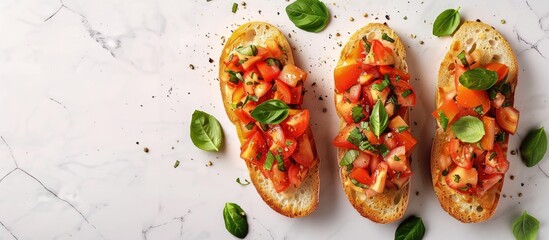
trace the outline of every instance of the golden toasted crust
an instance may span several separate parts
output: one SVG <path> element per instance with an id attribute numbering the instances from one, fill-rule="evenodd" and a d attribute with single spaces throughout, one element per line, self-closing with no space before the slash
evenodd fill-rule
<path id="1" fill-rule="evenodd" d="M 408 204 L 410 186 L 408 181 L 400 190 L 394 190 L 386 191 L 382 194 L 378 194 L 372 197 L 367 197 L 363 188 L 356 187 L 347 177 L 347 173 L 346 168 L 341 168 L 340 173 L 341 181 L 347 197 L 352 205 L 362 216 L 379 223 L 389 223 L 402 218 Z M 406 56 L 405 47 L 395 32 L 390 28 L 382 24 L 376 23 L 371 23 L 356 32 L 346 44 L 341 53 L 337 66 L 343 65 L 355 46 L 357 41 L 362 41 L 362 37 L 367 36 L 368 39 L 381 39 L 383 33 L 394 39 L 393 50 L 396 55 L 396 59 L 395 68 L 407 71 Z M 338 147 L 337 159 L 341 159 L 347 150 Z M 345 120 L 339 115 L 339 130 L 343 129 L 346 125 Z M 405 120 L 408 124 L 409 120 L 407 116 Z"/>
<path id="2" fill-rule="evenodd" d="M 449 89 L 454 88 L 454 57 L 463 50 L 470 52 L 475 49 L 481 50 L 480 66 L 484 65 L 493 61 L 504 63 L 509 67 L 509 73 L 506 81 L 510 82 L 513 96 L 517 83 L 518 65 L 514 54 L 510 46 L 500 33 L 492 27 L 484 23 L 467 21 L 458 30 L 454 35 L 451 45 L 440 66 L 438 76 L 437 89 Z M 455 218 L 465 223 L 480 222 L 488 219 L 494 214 L 497 207 L 500 196 L 504 178 L 487 192 L 484 196 L 480 198 L 475 195 L 457 193 L 452 189 L 446 185 L 445 179 L 440 168 L 439 160 L 442 154 L 441 151 L 443 144 L 448 137 L 448 134 L 444 132 L 440 126 L 438 126 L 434 138 L 431 155 L 431 172 L 433 185 L 442 208 Z M 435 99 L 436 107 L 443 103 L 441 99 L 440 91 L 437 91 Z M 506 158 L 507 149 L 503 149 Z"/>
<path id="3" fill-rule="evenodd" d="M 301 187 L 297 189 L 291 185 L 285 192 L 277 193 L 271 181 L 265 178 L 259 169 L 248 162 L 246 162 L 252 182 L 258 192 L 264 201 L 274 210 L 283 215 L 290 217 L 300 217 L 307 216 L 315 210 L 318 204 L 320 180 L 319 175 L 319 163 L 312 166 L 303 181 Z M 265 46 L 265 40 L 270 39 L 274 39 L 285 50 L 285 54 L 281 60 L 282 64 L 294 63 L 291 48 L 287 40 L 281 32 L 274 26 L 270 24 L 262 22 L 249 22 L 236 29 L 226 43 L 220 57 L 219 75 L 221 92 L 224 106 L 227 115 L 236 128 L 240 143 L 244 143 L 242 124 L 231 108 L 231 103 L 232 93 L 234 89 L 222 76 L 225 71 L 225 67 L 223 63 L 234 49 L 239 46 L 245 46 L 251 44 Z M 305 134 L 309 137 L 315 158 L 315 162 L 319 162 L 316 152 L 316 148 L 311 129 L 309 126 Z"/>

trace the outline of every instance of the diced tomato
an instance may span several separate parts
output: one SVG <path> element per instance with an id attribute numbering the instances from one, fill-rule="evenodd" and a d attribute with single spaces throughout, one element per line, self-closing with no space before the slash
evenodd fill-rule
<path id="1" fill-rule="evenodd" d="M 292 64 L 286 64 L 280 73 L 278 77 L 278 79 L 284 82 L 291 87 L 296 87 L 299 81 L 305 82 L 303 81 L 305 81 L 307 77 L 307 73 L 301 69 Z"/>
<path id="2" fill-rule="evenodd" d="M 256 97 L 260 98 L 262 97 L 271 89 L 272 85 L 271 83 L 263 80 L 260 80 L 256 82 L 258 83 L 254 88 L 254 93 Z"/>
<path id="3" fill-rule="evenodd" d="M 235 65 L 239 62 L 239 57 L 235 54 L 230 54 L 224 61 L 225 64 L 228 65 L 232 64 Z"/>
<path id="4" fill-rule="evenodd" d="M 354 179 L 358 182 L 362 184 L 369 185 L 372 183 L 372 179 L 369 173 L 366 169 L 362 168 L 354 168 L 351 172 L 349 176 L 352 179 Z"/>
<path id="5" fill-rule="evenodd" d="M 439 162 L 439 168 L 444 170 L 451 166 L 452 162 L 451 157 L 447 155 L 440 155 Z"/>
<path id="6" fill-rule="evenodd" d="M 394 131 L 398 132 L 399 130 L 399 128 L 405 128 L 409 127 L 407 123 L 405 121 L 401 116 L 396 116 L 390 120 L 388 126 L 392 131 Z"/>
<path id="7" fill-rule="evenodd" d="M 297 142 L 294 138 L 289 136 L 285 136 L 284 132 L 280 125 L 276 125 L 268 130 L 266 133 L 270 136 L 270 146 L 269 150 L 273 152 L 275 155 L 280 154 L 282 155 L 283 159 L 286 159 L 292 155 L 295 150 L 297 146 Z"/>
<path id="8" fill-rule="evenodd" d="M 374 145 L 377 145 L 381 143 L 380 137 L 379 139 L 371 129 L 367 130 L 366 129 L 362 129 L 362 131 L 367 138 L 370 143 Z"/>
<path id="9" fill-rule="evenodd" d="M 281 192 L 285 190 L 289 187 L 290 183 L 287 173 L 280 170 L 279 169 L 276 165 L 273 165 L 273 166 L 271 170 L 270 178 L 273 184 L 276 191 L 277 192 Z"/>
<path id="10" fill-rule="evenodd" d="M 374 178 L 375 179 L 370 188 L 378 193 L 383 193 L 387 176 L 388 167 L 387 163 L 382 161 L 378 164 L 376 169 L 373 174 Z"/>
<path id="11" fill-rule="evenodd" d="M 467 69 L 462 66 L 459 64 L 455 64 L 454 75 L 455 85 L 455 89 L 458 90 L 459 88 L 460 83 L 459 82 L 459 78 Z"/>
<path id="12" fill-rule="evenodd" d="M 448 122 L 451 122 L 460 110 L 459 107 L 453 99 L 452 100 L 448 100 L 442 104 L 439 108 L 435 110 L 432 114 L 437 120 L 441 120 L 439 118 L 439 111 L 442 111 L 447 118 L 448 118 Z"/>
<path id="13" fill-rule="evenodd" d="M 291 91 L 292 99 L 290 104 L 300 104 L 300 106 L 303 102 L 303 97 L 304 93 L 303 90 L 303 86 L 304 85 L 300 84 L 293 88 L 291 88 Z"/>
<path id="14" fill-rule="evenodd" d="M 247 71 L 251 70 L 255 65 L 258 62 L 262 59 L 262 56 L 258 55 L 251 57 L 243 63 L 241 65 L 244 70 Z"/>
<path id="15" fill-rule="evenodd" d="M 368 84 L 372 81 L 376 79 L 380 78 L 381 74 L 379 72 L 377 67 L 371 65 L 363 64 L 361 65 L 363 72 L 359 77 L 358 81 L 360 85 L 364 85 Z"/>
<path id="16" fill-rule="evenodd" d="M 443 155 L 449 156 L 452 154 L 457 154 L 461 151 L 462 145 L 461 147 L 461 143 L 458 138 L 453 138 L 449 141 L 445 143 L 444 143 L 442 151 Z"/>
<path id="17" fill-rule="evenodd" d="M 388 65 L 384 65 L 379 67 L 379 70 L 382 75 L 388 74 L 391 78 L 396 78 L 394 77 L 399 76 L 399 79 L 402 80 L 407 81 L 410 79 L 410 75 L 404 71 L 400 69 L 394 68 Z"/>
<path id="18" fill-rule="evenodd" d="M 470 189 L 477 185 L 478 181 L 478 171 L 474 168 L 464 168 L 457 166 L 452 170 L 450 171 L 446 177 L 446 182 L 448 186 L 452 188 L 460 191 L 465 192 Z"/>
<path id="19" fill-rule="evenodd" d="M 506 98 L 505 97 L 504 95 L 498 92 L 495 97 L 492 101 L 491 103 L 493 107 L 497 108 L 496 109 L 501 107 L 504 103 Z"/>
<path id="20" fill-rule="evenodd" d="M 297 188 L 299 188 L 306 175 L 308 171 L 308 168 L 303 166 L 299 164 L 291 164 L 291 165 L 288 170 L 288 175 L 290 184 L 294 185 Z"/>
<path id="21" fill-rule="evenodd" d="M 288 132 L 294 137 L 298 137 L 302 135 L 307 129 L 309 125 L 310 118 L 310 114 L 308 110 L 304 109 L 306 110 L 300 110 L 295 114 L 288 117 L 282 124 L 284 128 Z"/>
<path id="22" fill-rule="evenodd" d="M 361 94 L 361 85 L 357 84 L 348 89 L 350 90 L 344 92 L 344 98 L 348 99 L 351 103 L 355 103 L 355 104 L 359 102 Z"/>
<path id="23" fill-rule="evenodd" d="M 370 86 L 370 95 L 373 101 L 373 102 L 370 104 L 375 105 L 375 101 L 376 103 L 378 99 L 381 99 L 382 103 L 384 104 L 386 101 L 391 91 L 390 87 L 389 86 L 384 88 L 382 91 L 379 91 L 373 88 L 374 84 L 380 84 L 383 82 L 380 80 L 375 80 Z"/>
<path id="24" fill-rule="evenodd" d="M 503 177 L 503 175 L 501 174 L 489 174 L 491 175 L 484 176 L 480 181 L 479 188 L 477 188 L 477 195 L 479 196 L 483 196 L 486 192 L 487 191 L 499 182 Z"/>
<path id="25" fill-rule="evenodd" d="M 480 139 L 480 144 L 483 150 L 492 150 L 493 148 L 495 137 L 495 119 L 490 117 L 484 116 L 481 117 L 484 126 L 485 134 L 481 140 Z"/>
<path id="26" fill-rule="evenodd" d="M 393 170 L 397 172 L 403 172 L 409 169 L 408 162 L 406 155 L 405 147 L 403 146 L 399 146 L 401 147 L 397 147 L 390 151 L 390 153 L 384 158 L 388 165 L 390 170 Z"/>
<path id="27" fill-rule="evenodd" d="M 259 131 L 257 131 L 249 137 L 244 143 L 241 147 L 241 158 L 247 161 L 251 162 L 255 161 L 260 160 L 261 156 L 266 150 L 267 146 L 264 138 Z M 258 158 L 259 155 L 259 160 Z"/>
<path id="28" fill-rule="evenodd" d="M 236 105 L 237 104 L 243 100 L 245 98 L 246 94 L 245 90 L 243 85 L 238 85 L 240 86 L 236 87 L 232 94 L 232 104 Z"/>
<path id="29" fill-rule="evenodd" d="M 346 58 L 348 61 L 355 62 L 360 62 L 366 55 L 364 48 L 364 42 L 362 41 L 357 41 L 354 47 L 347 53 Z"/>
<path id="30" fill-rule="evenodd" d="M 498 62 L 492 62 L 490 63 L 483 68 L 485 68 L 489 70 L 494 71 L 497 73 L 498 77 L 498 82 L 505 78 L 507 76 L 509 69 L 506 65 Z"/>
<path id="31" fill-rule="evenodd" d="M 354 124 L 350 124 L 346 126 L 338 133 L 338 134 L 332 142 L 332 144 L 336 147 L 348 149 L 358 149 L 356 146 L 346 140 L 349 136 L 349 134 L 353 129 L 357 128 L 358 125 Z"/>
<path id="32" fill-rule="evenodd" d="M 277 40 L 269 39 L 267 40 L 266 41 L 266 48 L 274 58 L 278 58 L 282 56 L 284 53 L 277 42 L 275 41 Z"/>
<path id="33" fill-rule="evenodd" d="M 297 138 L 298 144 L 298 145 L 293 154 L 292 153 L 292 158 L 297 162 L 302 165 L 307 167 L 311 167 L 313 165 L 315 157 L 313 151 L 311 143 L 309 138 L 307 134 L 304 134 Z"/>
<path id="34" fill-rule="evenodd" d="M 397 133 L 399 132 L 394 132 L 400 146 L 404 146 L 405 147 L 405 151 L 407 154 L 407 156 L 410 156 L 412 153 L 417 143 L 417 141 L 412 135 L 410 132 L 411 131 L 403 131 L 405 132 Z"/>
<path id="35" fill-rule="evenodd" d="M 359 105 L 351 103 L 344 100 L 343 100 L 336 103 L 336 108 L 338 115 L 342 117 L 348 124 L 353 124 L 354 122 L 354 120 L 352 116 L 352 109 Z M 362 112 L 365 113 L 365 111 Z"/>
<path id="36" fill-rule="evenodd" d="M 469 144 L 468 144 L 461 146 L 461 148 L 457 153 L 453 151 L 450 155 L 455 164 L 463 168 L 472 168 L 473 164 L 472 158 L 473 152 L 473 147 Z"/>
<path id="37" fill-rule="evenodd" d="M 254 88 L 255 90 L 255 86 L 259 80 L 259 75 L 257 69 L 258 68 L 254 68 L 249 71 L 245 72 L 243 77 L 244 81 L 244 87 L 246 91 L 246 93 L 250 95 L 254 95 L 255 93 Z"/>
<path id="38" fill-rule="evenodd" d="M 488 112 L 491 106 L 489 97 L 486 91 L 480 90 L 471 90 L 459 84 L 456 100 L 457 98 L 457 105 L 463 108 L 474 108 L 482 105 L 482 109 L 483 113 Z"/>
<path id="39" fill-rule="evenodd" d="M 361 63 L 357 63 L 353 64 L 338 66 L 334 71 L 335 88 L 338 93 L 343 93 L 353 85 L 357 84 L 358 79 L 363 71 Z"/>
<path id="40" fill-rule="evenodd" d="M 513 107 L 502 107 L 504 108 L 500 108 L 496 109 L 496 120 L 500 128 L 501 128 L 505 131 L 513 135 L 516 131 L 519 119 L 519 111 Z"/>
<path id="41" fill-rule="evenodd" d="M 404 185 L 410 181 L 411 177 L 411 171 L 407 171 L 409 172 L 402 173 L 400 174 L 402 175 L 397 178 L 393 178 L 389 181 L 392 183 L 396 185 L 398 189 L 401 189 Z M 401 176 L 406 174 L 408 174 L 406 173 L 410 173 L 410 176 L 405 176 L 407 177 Z"/>
<path id="42" fill-rule="evenodd" d="M 380 154 L 374 154 L 372 155 L 371 156 L 369 165 L 370 169 L 369 169 L 371 173 L 374 173 L 378 166 L 380 162 L 384 161 L 383 160 Z"/>
<path id="43" fill-rule="evenodd" d="M 487 174 L 500 173 L 506 173 L 509 168 L 509 163 L 499 145 L 500 144 L 494 144 L 494 149 L 493 153 L 495 153 L 495 157 L 494 155 L 492 160 L 489 159 L 492 158 L 492 152 L 488 152 L 486 156 L 486 164 L 485 171 L 483 171 Z M 494 160 L 495 158 L 495 162 L 494 164 Z"/>
<path id="44" fill-rule="evenodd" d="M 371 157 L 371 155 L 360 151 L 358 156 L 357 156 L 353 162 L 353 167 L 356 168 L 367 168 L 369 164 Z"/>
<path id="45" fill-rule="evenodd" d="M 275 64 L 274 64 L 270 66 L 269 65 L 267 62 L 261 61 L 262 62 L 258 62 L 256 65 L 262 77 L 265 81 L 269 82 L 273 79 L 277 77 L 280 73 L 280 71 L 279 67 Z"/>
<path id="46" fill-rule="evenodd" d="M 247 139 L 255 133 L 258 129 L 258 128 L 252 121 L 251 124 L 252 124 L 250 129 L 247 129 L 249 128 L 245 126 L 249 123 L 240 122 L 240 127 L 242 134 L 243 138 L 246 139 Z"/>
<path id="47" fill-rule="evenodd" d="M 389 48 L 384 46 L 380 41 L 376 40 L 372 40 L 371 43 L 371 48 L 370 52 L 366 57 L 366 63 L 379 66 L 380 65 L 391 65 L 395 63 L 395 61 L 392 50 Z"/>
<path id="48" fill-rule="evenodd" d="M 416 95 L 414 90 L 412 89 L 402 89 L 397 87 L 397 88 L 394 89 L 394 91 L 397 96 L 397 100 L 398 104 L 402 106 L 409 107 L 415 106 L 416 102 Z"/>
<path id="49" fill-rule="evenodd" d="M 409 89 L 414 90 L 408 81 L 398 80 L 397 82 L 396 78 L 392 77 L 389 78 L 389 79 L 392 86 L 396 87 L 394 88 L 399 88 L 403 91 Z"/>
<path id="50" fill-rule="evenodd" d="M 382 134 L 381 137 L 382 142 L 386 145 L 389 150 L 390 148 L 390 150 L 395 148 L 398 147 L 398 141 L 393 132 L 387 132 L 389 133 Z"/>
<path id="51" fill-rule="evenodd" d="M 280 100 L 288 104 L 291 104 L 292 102 L 292 93 L 290 89 L 284 82 L 277 80 L 275 80 L 275 82 L 273 90 L 273 92 L 275 88 L 276 90 L 273 98 L 276 99 Z"/>
<path id="52" fill-rule="evenodd" d="M 251 117 L 250 113 L 245 110 L 241 108 L 236 108 L 234 111 L 235 114 L 239 119 L 242 123 L 246 123 L 246 124 L 250 122 L 255 122 L 255 120 Z"/>

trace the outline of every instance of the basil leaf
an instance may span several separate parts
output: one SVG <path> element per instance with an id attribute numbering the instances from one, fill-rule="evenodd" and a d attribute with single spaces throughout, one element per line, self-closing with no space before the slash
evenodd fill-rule
<path id="1" fill-rule="evenodd" d="M 371 113 L 370 120 L 370 124 L 371 128 L 376 136 L 378 137 L 383 133 L 386 128 L 388 124 L 388 116 L 384 106 L 379 98 L 373 109 Z"/>
<path id="2" fill-rule="evenodd" d="M 398 126 L 397 128 L 397 132 L 399 132 L 400 133 L 405 131 L 409 129 L 409 127 L 407 126 Z"/>
<path id="3" fill-rule="evenodd" d="M 390 37 L 385 33 L 382 34 L 382 39 L 389 42 L 394 43 L 395 40 Z"/>
<path id="4" fill-rule="evenodd" d="M 270 66 L 276 65 L 279 69 L 283 69 L 283 65 L 282 65 L 281 61 L 275 58 L 268 58 L 264 61 Z"/>
<path id="5" fill-rule="evenodd" d="M 360 124 L 361 128 L 365 130 L 370 131 L 369 124 L 368 122 L 361 122 Z"/>
<path id="6" fill-rule="evenodd" d="M 525 139 L 523 141 L 520 148 L 522 160 L 528 168 L 534 166 L 542 160 L 547 150 L 547 138 L 543 127 L 529 132 Z"/>
<path id="7" fill-rule="evenodd" d="M 471 116 L 464 116 L 459 119 L 451 126 L 452 130 L 456 135 L 457 138 L 463 142 L 470 143 L 474 143 L 480 141 L 485 134 L 484 126 L 481 120 L 475 117 Z"/>
<path id="8" fill-rule="evenodd" d="M 517 240 L 533 240 L 537 239 L 537 233 L 539 229 L 539 221 L 535 218 L 527 213 L 525 210 L 522 215 L 515 221 L 512 228 L 513 234 Z"/>
<path id="9" fill-rule="evenodd" d="M 401 95 L 404 99 L 405 98 L 414 92 L 411 91 L 413 90 L 408 89 L 404 91 Z"/>
<path id="10" fill-rule="evenodd" d="M 466 55 L 465 51 L 460 52 L 457 56 L 457 57 L 461 62 L 464 67 L 467 68 L 469 67 L 469 63 L 467 62 Z"/>
<path id="11" fill-rule="evenodd" d="M 209 114 L 198 110 L 195 110 L 192 116 L 190 127 L 190 136 L 192 141 L 195 146 L 203 150 L 208 151 L 219 151 L 223 139 L 223 135 L 222 130 L 220 124 L 216 118 Z"/>
<path id="12" fill-rule="evenodd" d="M 339 166 L 343 167 L 346 166 L 352 165 L 355 159 L 358 157 L 359 153 L 357 150 L 355 150 L 351 149 L 346 152 L 343 157 L 339 163 Z"/>
<path id="13" fill-rule="evenodd" d="M 483 107 L 484 106 L 480 105 L 472 109 L 478 114 L 481 115 L 483 115 Z"/>
<path id="14" fill-rule="evenodd" d="M 226 229 L 234 236 L 242 239 L 245 238 L 248 233 L 248 225 L 245 212 L 243 210 L 238 204 L 234 203 L 227 202 L 223 210 L 223 216 Z"/>
<path id="15" fill-rule="evenodd" d="M 438 114 L 439 116 L 439 120 L 440 124 L 444 131 L 446 131 L 448 124 L 449 120 L 442 110 L 439 110 Z"/>
<path id="16" fill-rule="evenodd" d="M 363 113 L 363 108 L 360 106 L 356 106 L 352 108 L 352 118 L 355 123 L 357 123 L 359 122 L 365 117 Z"/>
<path id="17" fill-rule="evenodd" d="M 367 36 L 364 36 L 362 39 L 364 43 L 364 47 L 365 51 L 366 54 L 370 52 L 371 45 L 372 44 L 368 41 Z"/>
<path id="18" fill-rule="evenodd" d="M 330 14 L 324 3 L 317 0 L 298 0 L 293 3 L 288 5 L 286 8 L 286 12 L 290 20 L 294 23 L 296 27 L 309 32 L 319 32 L 325 28 L 328 23 L 330 16 Z"/>
<path id="19" fill-rule="evenodd" d="M 279 100 L 272 99 L 264 102 L 254 108 L 254 109 L 251 113 L 252 118 L 256 120 L 261 123 L 268 124 L 278 124 L 282 122 L 282 121 L 286 119 L 289 113 L 289 107 L 283 102 Z"/>
<path id="20" fill-rule="evenodd" d="M 418 240 L 423 238 L 425 231 L 425 227 L 423 223 L 421 218 L 412 215 L 405 220 L 401 223 L 399 225 L 396 230 L 395 235 L 395 240 Z"/>
<path id="21" fill-rule="evenodd" d="M 492 87 L 498 80 L 498 76 L 496 72 L 482 68 L 475 68 L 465 71 L 459 78 L 459 82 L 465 87 L 472 90 L 486 90 Z"/>
<path id="22" fill-rule="evenodd" d="M 240 179 L 240 178 L 237 178 L 236 181 L 237 183 L 243 186 L 249 185 L 251 183 L 246 179 L 245 178 L 243 183 Z"/>
<path id="23" fill-rule="evenodd" d="M 460 7 L 456 8 L 458 9 L 448 9 L 444 11 L 440 14 L 437 17 L 433 25 L 433 27 L 432 34 L 439 37 L 444 36 L 448 36 L 450 35 L 456 30 L 460 23 L 460 16 L 459 11 Z"/>
<path id="24" fill-rule="evenodd" d="M 278 155 L 276 155 L 275 158 L 277 162 L 277 166 L 279 170 L 285 172 L 286 170 L 284 166 L 284 162 L 283 159 L 280 154 Z"/>
<path id="25" fill-rule="evenodd" d="M 256 56 L 258 51 L 256 46 L 252 44 L 251 44 L 246 47 L 240 46 L 236 48 L 236 51 L 241 54 L 243 55 L 250 56 Z"/>
<path id="26" fill-rule="evenodd" d="M 389 154 L 390 150 L 389 149 L 386 145 L 382 144 L 381 144 L 377 146 L 377 151 L 384 157 L 385 157 Z"/>
<path id="27" fill-rule="evenodd" d="M 365 138 L 362 134 L 362 133 L 358 127 L 356 128 L 355 128 L 350 132 L 348 137 L 347 140 L 349 142 L 356 146 L 359 146 L 360 144 Z"/>
<path id="28" fill-rule="evenodd" d="M 241 72 L 237 72 L 230 70 L 226 70 L 225 73 L 226 71 L 229 75 L 230 76 L 229 81 L 230 82 L 236 85 L 237 83 L 238 85 L 239 81 L 244 81 L 243 78 L 243 77 Z"/>
<path id="29" fill-rule="evenodd" d="M 270 171 L 272 168 L 272 166 L 274 162 L 275 158 L 271 151 L 268 151 L 263 167 L 265 167 L 263 168 Z"/>

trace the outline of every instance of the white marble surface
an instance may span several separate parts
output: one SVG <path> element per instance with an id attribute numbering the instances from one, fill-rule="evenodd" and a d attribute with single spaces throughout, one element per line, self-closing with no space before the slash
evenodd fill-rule
<path id="1" fill-rule="evenodd" d="M 448 215 L 439 207 L 430 182 L 427 162 L 435 121 L 428 115 L 433 109 L 435 79 L 439 64 L 450 42 L 450 37 L 438 38 L 431 35 L 432 22 L 442 10 L 461 6 L 462 19 L 479 19 L 496 27 L 508 40 L 516 52 L 520 67 L 516 107 L 522 112 L 518 133 L 511 138 L 510 149 L 517 149 L 521 140 L 532 127 L 549 126 L 547 67 L 549 63 L 549 2 L 543 0 L 487 1 L 325 1 L 333 17 L 327 28 L 321 33 L 307 33 L 294 27 L 284 12 L 287 1 L 249 1 L 234 14 L 230 12 L 233 1 L 182 0 L 177 1 L 117 0 L 2 0 L 0 7 L 0 239 L 229 239 L 233 237 L 223 228 L 222 205 L 228 201 L 239 203 L 247 213 L 250 226 L 249 239 L 392 239 L 398 223 L 379 225 L 359 216 L 348 202 L 339 183 L 334 149 L 330 143 L 336 132 L 337 121 L 333 104 L 332 71 L 342 46 L 355 30 L 370 22 L 386 22 L 396 30 L 408 47 L 409 65 L 418 93 L 418 105 L 413 109 L 414 135 L 421 141 L 415 153 L 413 186 L 407 215 L 415 214 L 422 217 L 427 229 L 425 239 L 512 239 L 511 224 L 525 209 L 541 221 L 539 239 L 549 239 L 548 183 L 549 160 L 545 159 L 539 167 L 525 168 L 517 155 L 510 155 L 511 166 L 497 213 L 490 221 L 478 224 L 461 224 Z M 298 64 L 310 72 L 305 104 L 312 112 L 312 123 L 322 164 L 320 203 L 315 213 L 303 219 L 289 219 L 277 214 L 265 205 L 252 186 L 242 187 L 235 182 L 235 178 L 249 179 L 243 161 L 238 157 L 239 147 L 234 129 L 224 114 L 216 77 L 219 54 L 224 40 L 238 25 L 250 20 L 267 21 L 276 25 L 290 38 Z M 189 138 L 189 121 L 195 108 L 211 113 L 219 119 L 224 130 L 225 142 L 221 153 L 204 152 L 194 147 Z M 182 162 L 178 168 L 173 167 L 175 160 Z"/>

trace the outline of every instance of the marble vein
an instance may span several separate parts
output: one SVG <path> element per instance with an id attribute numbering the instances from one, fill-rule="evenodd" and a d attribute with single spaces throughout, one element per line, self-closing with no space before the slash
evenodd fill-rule
<path id="1" fill-rule="evenodd" d="M 542 58 L 547 59 L 547 58 L 539 49 L 539 43 L 543 40 L 549 36 L 545 36 L 539 39 L 533 43 L 528 41 L 524 38 L 521 36 L 516 27 L 514 27 L 513 31 L 516 35 L 519 42 L 522 42 L 528 46 L 528 48 L 523 50 L 519 52 L 519 55 L 529 50 L 535 50 Z M 549 18 L 549 13 L 548 13 L 541 17 L 535 12 L 529 1 L 525 1 L 525 2 L 529 9 L 538 19 L 538 26 L 540 30 L 546 33 L 549 31 L 549 29 L 544 29 L 543 24 L 544 18 L 545 20 L 548 16 Z"/>
<path id="2" fill-rule="evenodd" d="M 18 239 L 5 224 L 0 221 L 0 225 L 2 225 L 6 230 L 14 239 L 18 240 Z"/>
<path id="3" fill-rule="evenodd" d="M 50 97 L 49 99 L 54 102 L 60 105 L 65 109 L 67 109 L 67 108 L 64 104 L 57 100 Z"/>
<path id="4" fill-rule="evenodd" d="M 544 170 L 543 169 L 539 164 L 537 165 L 541 172 L 548 178 L 549 178 L 549 174 Z"/>
<path id="5" fill-rule="evenodd" d="M 151 225 L 147 227 L 148 228 L 142 230 L 142 236 L 143 240 L 147 240 L 148 238 L 147 236 L 149 232 L 150 231 L 154 229 L 159 228 L 168 224 L 175 220 L 179 221 L 181 225 L 180 226 L 180 237 L 182 237 L 184 228 L 185 218 L 189 213 L 179 217 L 175 217 L 163 223 L 155 225 Z"/>
<path id="6" fill-rule="evenodd" d="M 96 230 L 103 239 L 105 239 L 105 238 L 93 223 L 91 223 L 83 213 L 69 201 L 60 197 L 54 192 L 50 189 L 37 178 L 36 177 L 25 170 L 19 167 L 19 166 L 11 148 L 3 136 L 0 136 L 0 138 L 8 148 L 9 151 L 11 155 L 11 157 L 16 167 L 13 169 L 0 179 L 0 183 L 10 175 L 16 171 L 19 171 L 31 178 L 39 184 L 40 184 L 43 189 L 47 191 L 51 194 L 57 199 L 65 203 L 69 206 L 81 216 L 83 220 Z M 2 223 L 1 225 L 9 231 L 9 229 Z M 9 233 L 13 235 L 11 232 Z"/>

